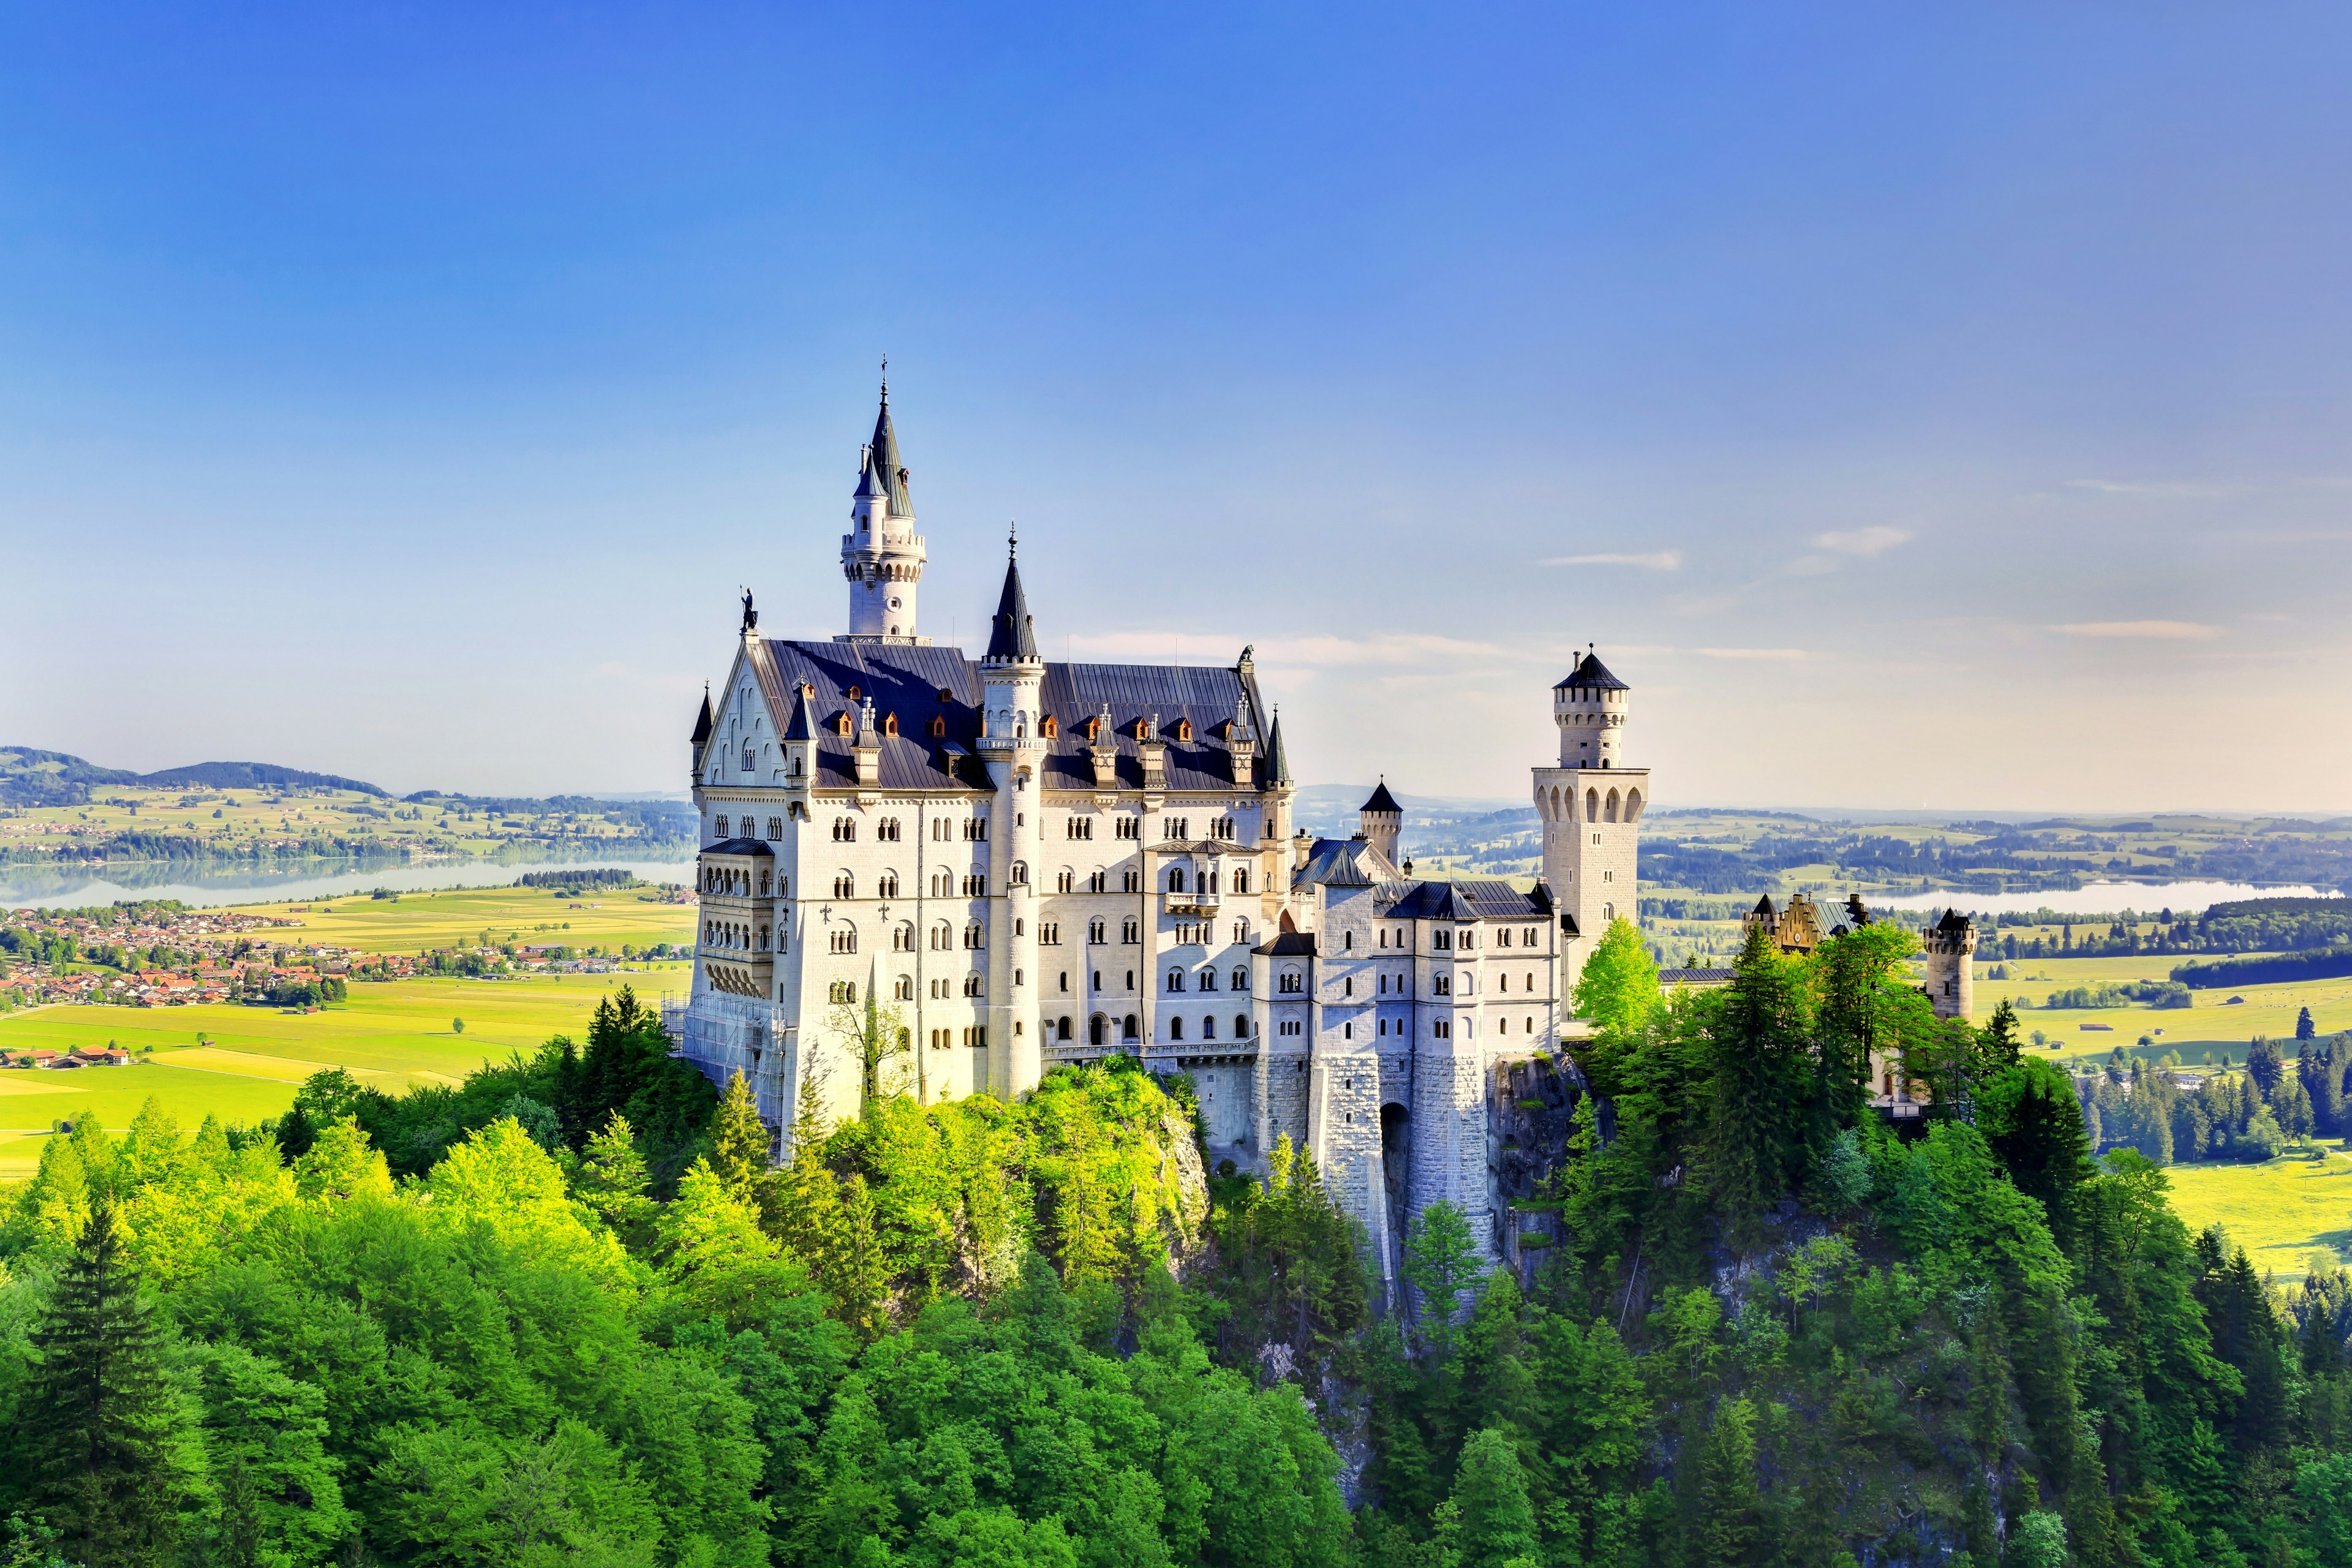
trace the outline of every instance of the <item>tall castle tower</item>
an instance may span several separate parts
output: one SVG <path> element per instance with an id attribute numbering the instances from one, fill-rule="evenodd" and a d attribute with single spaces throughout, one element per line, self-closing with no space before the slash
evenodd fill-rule
<path id="1" fill-rule="evenodd" d="M 1922 933 L 1927 992 L 1937 1018 L 1969 1020 L 1973 1008 L 1973 955 L 1979 936 L 1968 917 L 1951 908 L 1938 922 Z"/>
<path id="2" fill-rule="evenodd" d="M 1386 788 L 1384 777 L 1360 809 L 1360 834 L 1392 868 L 1398 866 L 1402 808 Z"/>
<path id="3" fill-rule="evenodd" d="M 1575 930 L 1563 931 L 1561 995 L 1574 986 L 1585 960 L 1613 918 L 1639 919 L 1636 879 L 1638 825 L 1649 789 L 1648 769 L 1626 767 L 1622 756 L 1631 689 L 1589 651 L 1553 689 L 1553 716 L 1559 733 L 1559 764 L 1534 769 L 1535 797 L 1543 826 L 1543 875 L 1557 904 Z"/>
<path id="4" fill-rule="evenodd" d="M 984 691 L 982 732 L 975 745 L 993 784 L 989 853 L 992 889 L 1005 895 L 994 904 L 988 973 L 988 1089 L 1004 1098 L 1034 1088 L 1043 1075 L 1038 963 L 1044 763 L 1047 754 L 1040 698 L 1045 668 L 1037 647 L 1017 566 L 1016 546 L 1009 545 L 1007 571 L 981 669 Z"/>
<path id="5" fill-rule="evenodd" d="M 850 585 L 849 632 L 836 641 L 928 644 L 929 639 L 917 635 L 917 594 L 927 556 L 925 538 L 914 531 L 916 520 L 908 495 L 909 470 L 903 465 L 891 420 L 886 377 L 874 437 L 861 455 L 861 474 L 853 498 L 852 530 L 842 537 L 842 563 Z"/>

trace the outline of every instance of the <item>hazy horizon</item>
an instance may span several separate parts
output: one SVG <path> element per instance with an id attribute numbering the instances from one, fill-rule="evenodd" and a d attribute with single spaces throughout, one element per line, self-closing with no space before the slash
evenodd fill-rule
<path id="1" fill-rule="evenodd" d="M 1654 14 L 1196 8 L 1178 16 L 1061 7 L 994 17 L 907 7 L 877 50 L 870 11 L 23 12 L 0 25 L 0 739 L 142 771 L 227 757 L 483 795 L 660 790 L 682 776 L 693 703 L 733 652 L 738 584 L 752 587 L 772 636 L 828 637 L 845 626 L 837 544 L 884 352 L 929 562 L 922 631 L 972 646 L 1017 515 L 1035 629 L 1050 658 L 1230 661 L 1249 643 L 1301 777 L 1386 776 L 1416 795 L 1513 800 L 1553 751 L 1548 689 L 1589 640 L 1633 689 L 1627 760 L 1654 768 L 1656 804 L 2044 815 L 2352 811 L 2352 700 L 2339 623 L 2352 574 L 2352 331 L 2337 272 L 2351 219 L 2341 11 L 1922 14 L 1831 5 Z"/>

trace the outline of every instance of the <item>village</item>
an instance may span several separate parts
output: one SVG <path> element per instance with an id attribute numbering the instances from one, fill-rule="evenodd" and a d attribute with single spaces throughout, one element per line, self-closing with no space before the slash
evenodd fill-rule
<path id="1" fill-rule="evenodd" d="M 305 905 L 286 905 L 282 912 L 189 908 L 173 901 L 160 900 L 72 910 L 21 909 L 0 911 L 0 1013 L 61 1004 L 140 1007 L 239 1004 L 306 1013 L 347 997 L 349 984 L 446 975 L 481 979 L 610 973 L 622 962 L 675 957 L 670 943 L 615 944 L 568 940 L 493 940 L 491 933 L 403 951 L 378 951 L 388 944 L 334 942 L 304 933 L 305 917 L 328 911 Z M 72 1067 L 110 1064 L 119 1053 L 18 1053 L 10 1066 Z M 594 900 L 568 900 L 565 912 L 602 909 Z M 397 896 L 379 896 L 373 903 L 397 904 Z"/>

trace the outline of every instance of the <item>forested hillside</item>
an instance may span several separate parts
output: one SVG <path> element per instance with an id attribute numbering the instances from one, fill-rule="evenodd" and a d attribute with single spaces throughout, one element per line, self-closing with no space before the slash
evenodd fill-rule
<path id="1" fill-rule="evenodd" d="M 47 1144 L 38 1176 L 8 1202 L 0 1301 L 0 1509 L 25 1564 L 1356 1564 L 1436 1568 L 1661 1564 L 2284 1565 L 2352 1563 L 2352 1277 L 2266 1282 L 2219 1236 L 2191 1237 L 2166 1207 L 2164 1173 L 2130 1150 L 2094 1162 L 2069 1081 L 2016 1051 L 2006 1017 L 1984 1032 L 1937 1021 L 1902 976 L 1907 933 L 1869 926 L 1797 963 L 1751 942 L 1727 991 L 1662 996 L 1637 933 L 1621 923 L 1591 963 L 1579 1003 L 1602 1027 L 1571 1066 L 1587 1087 L 1538 1201 L 1512 1209 L 1535 1268 L 1491 1271 L 1461 1214 L 1437 1205 L 1407 1240 L 1405 1301 L 1391 1305 L 1311 1163 L 1281 1144 L 1265 1181 L 1201 1169 L 1186 1084 L 1160 1085 L 1129 1064 L 1056 1073 L 1024 1100 L 925 1106 L 877 1092 L 839 1126 L 803 1111 L 781 1170 L 740 1083 L 714 1096 L 625 993 L 585 1033 L 446 1089 L 390 1098 L 322 1073 L 275 1126 L 180 1130 L 154 1105 L 120 1137 L 87 1123 Z M 1873 1051 L 1896 1053 L 1936 1103 L 1899 1134 L 1868 1109 Z"/>

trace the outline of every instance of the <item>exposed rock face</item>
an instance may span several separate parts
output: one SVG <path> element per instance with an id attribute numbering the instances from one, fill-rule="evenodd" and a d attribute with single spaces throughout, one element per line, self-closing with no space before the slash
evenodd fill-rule
<path id="1" fill-rule="evenodd" d="M 1489 1161 L 1502 1262 L 1516 1272 L 1523 1288 L 1530 1285 L 1543 1250 L 1556 1244 L 1560 1235 L 1558 1210 L 1529 1206 L 1540 1202 L 1542 1184 L 1565 1161 L 1576 1108 L 1587 1091 L 1580 1070 L 1567 1058 L 1538 1058 L 1531 1061 L 1496 1066 L 1487 1096 Z"/>
<path id="2" fill-rule="evenodd" d="M 1158 1124 L 1160 1156 L 1158 1171 L 1171 1214 L 1164 1223 L 1171 1274 L 1183 1280 L 1189 1268 L 1209 1254 L 1206 1223 L 1210 1208 L 1205 1169 L 1192 1124 L 1181 1106 L 1171 1102 Z"/>

